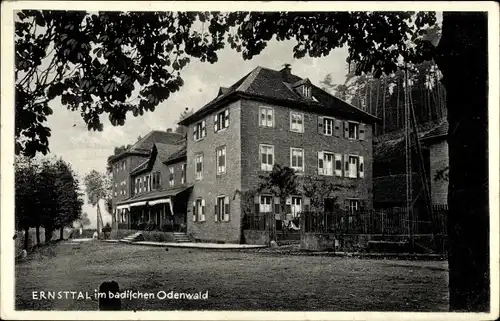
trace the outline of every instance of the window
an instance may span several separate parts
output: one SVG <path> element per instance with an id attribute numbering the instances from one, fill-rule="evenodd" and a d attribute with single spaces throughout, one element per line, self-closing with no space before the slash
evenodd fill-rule
<path id="1" fill-rule="evenodd" d="M 260 203 L 259 212 L 262 213 L 268 213 L 272 212 L 272 196 L 261 196 L 260 199 Z"/>
<path id="2" fill-rule="evenodd" d="M 206 127 L 205 120 L 204 120 L 195 124 L 193 131 L 193 139 L 196 141 L 203 139 L 206 135 Z"/>
<path id="3" fill-rule="evenodd" d="M 186 164 L 182 164 L 181 167 L 181 184 L 185 184 L 186 180 Z"/>
<path id="4" fill-rule="evenodd" d="M 342 155 L 340 154 L 335 154 L 335 175 L 338 176 L 342 176 Z"/>
<path id="5" fill-rule="evenodd" d="M 294 132 L 304 133 L 304 116 L 302 113 L 292 112 L 290 114 L 290 130 Z"/>
<path id="6" fill-rule="evenodd" d="M 114 186 L 114 196 L 116 197 L 118 193 L 117 192 L 117 183 L 115 183 Z"/>
<path id="7" fill-rule="evenodd" d="M 197 200 L 193 201 L 193 221 L 196 221 L 201 222 L 205 221 L 205 200 L 203 199 L 195 199 Z"/>
<path id="8" fill-rule="evenodd" d="M 360 208 L 359 200 L 355 199 L 351 199 L 349 200 L 348 201 L 348 209 L 350 214 L 353 214 L 358 212 Z"/>
<path id="9" fill-rule="evenodd" d="M 170 167 L 169 170 L 169 186 L 174 186 L 174 167 Z"/>
<path id="10" fill-rule="evenodd" d="M 224 146 L 216 149 L 216 154 L 217 156 L 216 161 L 217 171 L 217 175 L 223 174 L 226 173 L 226 147 Z"/>
<path id="11" fill-rule="evenodd" d="M 197 154 L 195 158 L 195 179 L 197 180 L 201 180 L 203 177 L 203 154 Z"/>
<path id="12" fill-rule="evenodd" d="M 155 190 L 160 188 L 161 186 L 161 173 L 157 171 L 158 172 L 153 173 L 153 189 Z"/>
<path id="13" fill-rule="evenodd" d="M 122 166 L 122 168 L 125 172 L 126 168 L 126 161 L 123 161 Z"/>
<path id="14" fill-rule="evenodd" d="M 135 194 L 139 193 L 140 179 L 138 178 L 136 178 L 135 185 Z"/>
<path id="15" fill-rule="evenodd" d="M 215 210 L 215 221 L 218 222 L 218 221 L 223 222 L 228 222 L 230 218 L 229 197 L 227 196 L 219 196 L 216 201 Z"/>
<path id="16" fill-rule="evenodd" d="M 311 87 L 308 85 L 303 85 L 302 88 L 302 92 L 304 97 L 310 98 L 311 96 Z"/>
<path id="17" fill-rule="evenodd" d="M 318 174 L 321 175 L 326 175 L 330 176 L 333 175 L 334 161 L 334 155 L 333 153 L 325 152 L 319 152 L 318 155 Z"/>
<path id="18" fill-rule="evenodd" d="M 355 178 L 364 178 L 364 160 L 363 156 L 351 155 L 344 155 L 345 166 L 344 171 L 344 177 Z"/>
<path id="19" fill-rule="evenodd" d="M 302 198 L 298 197 L 292 197 L 291 200 L 291 207 L 292 215 L 293 217 L 297 217 L 298 214 L 302 212 Z"/>
<path id="20" fill-rule="evenodd" d="M 291 166 L 291 168 L 298 172 L 304 172 L 304 150 L 299 148 L 291 148 L 290 154 L 291 162 L 290 160 Z"/>
<path id="21" fill-rule="evenodd" d="M 268 171 L 272 171 L 274 163 L 274 146 L 270 145 L 260 145 L 261 163 L 261 170 Z"/>
<path id="22" fill-rule="evenodd" d="M 121 189 L 120 194 L 122 195 L 126 195 L 126 182 L 124 181 L 122 181 L 120 185 L 121 185 Z"/>
<path id="23" fill-rule="evenodd" d="M 272 107 L 260 107 L 260 126 L 269 127 L 273 127 L 274 125 L 274 112 Z"/>
<path id="24" fill-rule="evenodd" d="M 358 139 L 358 133 L 359 127 L 358 123 L 348 122 L 348 138 L 351 139 Z"/>
<path id="25" fill-rule="evenodd" d="M 146 175 L 148 176 L 145 176 L 145 182 L 144 189 L 146 192 L 151 190 L 151 183 L 150 179 L 151 179 L 150 175 Z"/>
<path id="26" fill-rule="evenodd" d="M 341 133 L 341 130 L 342 122 L 339 120 L 329 117 L 318 116 L 318 133 L 323 135 L 340 137 Z"/>
<path id="27" fill-rule="evenodd" d="M 334 120 L 330 118 L 326 118 L 326 116 L 323 120 L 324 127 L 323 125 L 324 130 L 324 134 L 329 136 L 333 135 L 333 132 Z"/>
<path id="28" fill-rule="evenodd" d="M 142 192 L 143 186 L 143 179 L 141 178 L 139 178 L 139 192 Z"/>
<path id="29" fill-rule="evenodd" d="M 214 131 L 217 132 L 226 128 L 229 127 L 229 109 L 224 110 L 214 115 Z"/>

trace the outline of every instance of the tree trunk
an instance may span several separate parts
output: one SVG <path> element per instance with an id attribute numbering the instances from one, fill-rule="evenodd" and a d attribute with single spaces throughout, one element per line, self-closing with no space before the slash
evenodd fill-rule
<path id="1" fill-rule="evenodd" d="M 36 226 L 36 236 L 37 246 L 40 246 L 41 245 L 40 236 L 40 229 L 39 231 L 40 226 Z"/>
<path id="2" fill-rule="evenodd" d="M 53 232 L 53 228 L 51 227 L 45 227 L 45 241 L 46 243 L 50 241 L 52 238 Z"/>
<path id="3" fill-rule="evenodd" d="M 24 238 L 24 248 L 28 253 L 29 247 L 29 227 L 26 227 L 24 230 L 25 233 Z"/>
<path id="4" fill-rule="evenodd" d="M 443 75 L 442 81 L 447 94 L 446 102 L 449 127 L 448 139 L 449 151 L 449 186 L 448 203 L 449 207 L 448 224 L 449 251 L 448 255 L 449 269 L 450 311 L 489 312 L 489 224 L 488 171 L 488 115 L 487 20 L 487 13 L 467 12 L 443 12 L 443 22 L 442 37 L 437 49 L 436 62 Z"/>

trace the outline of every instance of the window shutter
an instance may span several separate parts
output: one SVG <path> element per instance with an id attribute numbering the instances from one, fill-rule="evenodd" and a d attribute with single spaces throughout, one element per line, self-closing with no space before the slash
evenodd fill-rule
<path id="1" fill-rule="evenodd" d="M 275 214 L 279 214 L 280 212 L 280 199 L 278 197 L 274 197 L 274 210 Z"/>
<path id="2" fill-rule="evenodd" d="M 206 123 L 204 119 L 202 122 L 202 131 L 201 135 L 202 133 L 201 137 L 205 137 L 206 135 Z"/>
<path id="3" fill-rule="evenodd" d="M 228 220 L 229 222 L 230 214 L 230 209 L 229 198 L 227 195 L 224 199 L 225 211 L 223 220 L 227 222 Z"/>
<path id="4" fill-rule="evenodd" d="M 257 216 L 260 212 L 260 205 L 259 203 L 255 203 L 254 206 L 254 211 Z"/>
<path id="5" fill-rule="evenodd" d="M 218 199 L 216 199 L 216 203 L 214 207 L 214 211 L 215 215 L 214 214 L 215 220 L 216 223 L 218 220 L 218 207 L 217 203 Z"/>
<path id="6" fill-rule="evenodd" d="M 201 200 L 202 210 L 201 217 L 201 221 L 205 221 L 205 200 L 203 199 Z"/>
<path id="7" fill-rule="evenodd" d="M 224 118 L 225 124 L 224 126 L 225 128 L 229 127 L 229 109 L 226 109 L 225 112 L 225 120 Z"/>
<path id="8" fill-rule="evenodd" d="M 336 153 L 335 156 L 335 165 L 334 163 L 335 175 L 341 177 L 342 177 L 342 154 L 340 154 Z M 340 162 L 341 165 L 340 168 L 337 168 L 337 162 Z"/>
<path id="9" fill-rule="evenodd" d="M 291 204 L 286 204 L 285 209 L 285 214 L 289 214 L 292 213 Z"/>
<path id="10" fill-rule="evenodd" d="M 193 221 L 196 221 L 197 214 L 196 211 L 196 201 L 193 201 Z"/>
<path id="11" fill-rule="evenodd" d="M 318 152 L 318 175 L 323 175 L 323 152 Z"/>
<path id="12" fill-rule="evenodd" d="M 344 136 L 345 138 L 349 138 L 349 123 L 346 121 L 344 121 Z"/>
<path id="13" fill-rule="evenodd" d="M 304 212 L 309 212 L 310 210 L 310 199 L 309 197 L 305 197 L 303 198 Z"/>
<path id="14" fill-rule="evenodd" d="M 363 156 L 359 156 L 358 167 L 358 175 L 360 178 L 364 178 L 364 158 Z"/>
<path id="15" fill-rule="evenodd" d="M 358 128 L 359 132 L 358 136 L 359 140 L 365 140 L 366 136 L 366 128 L 365 124 L 361 123 L 360 123 Z"/>
<path id="16" fill-rule="evenodd" d="M 349 158 L 348 154 L 344 154 L 344 177 L 349 177 Z"/>
<path id="17" fill-rule="evenodd" d="M 339 137 L 341 136 L 341 130 L 342 122 L 340 120 L 336 119 L 334 121 L 334 136 Z"/>
<path id="18" fill-rule="evenodd" d="M 197 125 L 195 124 L 193 128 L 193 140 L 196 140 L 197 130 Z"/>
<path id="19" fill-rule="evenodd" d="M 214 117 L 214 132 L 217 132 L 218 131 L 218 127 L 217 114 L 215 114 Z"/>
<path id="20" fill-rule="evenodd" d="M 324 134 L 324 130 L 323 125 L 324 118 L 322 116 L 318 116 L 318 134 Z"/>

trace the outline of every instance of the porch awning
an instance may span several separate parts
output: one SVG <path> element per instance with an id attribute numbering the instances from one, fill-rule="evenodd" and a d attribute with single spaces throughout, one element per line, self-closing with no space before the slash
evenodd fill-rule
<path id="1" fill-rule="evenodd" d="M 142 206 L 146 205 L 147 202 L 145 201 L 141 201 L 143 202 L 138 202 L 132 203 L 131 202 L 130 207 L 138 206 Z"/>
<path id="2" fill-rule="evenodd" d="M 161 199 L 150 201 L 149 200 L 148 205 L 152 206 L 153 205 L 162 204 L 166 203 L 170 204 L 171 202 L 170 198 L 165 198 L 167 199 Z"/>

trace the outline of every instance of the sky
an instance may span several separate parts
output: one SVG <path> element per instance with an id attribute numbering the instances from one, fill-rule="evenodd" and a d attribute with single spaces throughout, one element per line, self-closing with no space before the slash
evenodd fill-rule
<path id="1" fill-rule="evenodd" d="M 329 56 L 320 58 L 308 58 L 294 59 L 292 49 L 294 45 L 293 41 L 280 42 L 271 41 L 261 54 L 250 60 L 244 61 L 240 54 L 228 47 L 218 52 L 218 62 L 211 64 L 206 62 L 202 63 L 193 59 L 187 67 L 183 69 L 181 75 L 184 80 L 184 86 L 156 108 L 154 112 L 147 112 L 142 116 L 135 117 L 128 115 L 124 126 L 114 126 L 104 117 L 104 128 L 102 132 L 88 130 L 79 112 L 70 111 L 61 105 L 58 97 L 50 103 L 54 112 L 48 119 L 47 125 L 51 128 L 52 132 L 49 142 L 51 156 L 60 157 L 69 162 L 82 181 L 84 176 L 93 169 L 104 172 L 106 168 L 107 158 L 113 154 L 114 147 L 134 143 L 138 136 L 144 136 L 152 130 L 164 130 L 175 127 L 180 114 L 186 108 L 197 110 L 216 96 L 220 87 L 229 87 L 253 69 L 259 66 L 279 70 L 286 63 L 291 64 L 292 73 L 303 78 L 309 78 L 317 87 L 327 74 L 331 74 L 333 83 L 343 83 L 347 72 L 346 67 L 347 48 L 337 49 L 331 52 Z M 96 224 L 96 209 L 85 203 L 83 211 L 88 213 L 92 226 Z"/>

